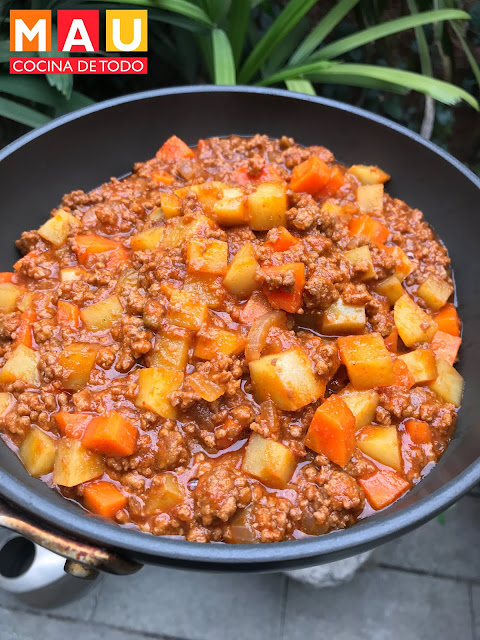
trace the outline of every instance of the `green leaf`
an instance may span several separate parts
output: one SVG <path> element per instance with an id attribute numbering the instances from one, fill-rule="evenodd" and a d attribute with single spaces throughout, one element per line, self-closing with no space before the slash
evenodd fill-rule
<path id="1" fill-rule="evenodd" d="M 222 85 L 234 85 L 236 81 L 235 66 L 232 49 L 226 33 L 221 29 L 217 28 L 212 31 L 212 42 L 213 56 L 214 76 L 215 84 Z"/>
<path id="2" fill-rule="evenodd" d="M 10 52 L 10 45 L 9 41 L 5 40 L 7 41 L 0 41 L 0 63 L 9 61 L 11 53 Z"/>
<path id="3" fill-rule="evenodd" d="M 335 5 L 316 26 L 309 34 L 294 54 L 290 60 L 291 64 L 298 64 L 302 62 L 319 46 L 338 24 L 360 0 L 339 0 Z"/>
<path id="4" fill-rule="evenodd" d="M 317 95 L 312 83 L 308 80 L 301 78 L 286 80 L 285 84 L 290 91 L 311 95 Z"/>
<path id="5" fill-rule="evenodd" d="M 73 74 L 46 74 L 46 78 L 49 84 L 56 89 L 68 99 L 70 98 L 73 88 Z M 65 52 L 59 52 L 56 47 L 55 43 L 57 42 L 57 31 L 55 26 L 52 26 L 52 32 L 51 36 L 52 42 L 52 50 L 47 52 L 39 52 L 37 56 L 45 58 L 54 58 L 59 57 L 64 58 L 69 57 L 69 54 Z"/>
<path id="6" fill-rule="evenodd" d="M 203 0 L 206 7 L 206 10 L 212 21 L 217 25 L 222 23 L 229 11 L 230 7 L 230 0 Z"/>
<path id="7" fill-rule="evenodd" d="M 275 49 L 272 53 L 269 58 L 263 66 L 262 71 L 262 75 L 266 76 L 275 72 L 284 66 L 287 60 L 305 35 L 308 29 L 309 21 L 304 17 L 291 31 Z"/>
<path id="8" fill-rule="evenodd" d="M 265 34 L 251 52 L 240 71 L 238 80 L 240 84 L 247 84 L 255 74 L 263 65 L 275 49 L 316 2 L 318 0 L 291 0 L 279 15 Z"/>
<path id="9" fill-rule="evenodd" d="M 10 76 L 0 76 L 0 91 L 18 97 L 42 104 L 48 106 L 58 106 L 62 99 L 62 97 L 56 89 L 50 86 L 43 77 L 39 76 L 16 75 Z"/>
<path id="10" fill-rule="evenodd" d="M 250 6 L 248 0 L 232 0 L 230 10 L 228 17 L 228 27 L 227 32 L 231 45 L 236 66 L 238 66 L 240 62 L 242 54 L 248 26 L 250 18 Z"/>
<path id="11" fill-rule="evenodd" d="M 450 22 L 451 25 L 457 37 L 460 42 L 469 63 L 478 85 L 480 88 L 480 69 L 459 27 L 455 22 Z"/>
<path id="12" fill-rule="evenodd" d="M 445 10 L 429 11 L 399 18 L 368 28 L 349 36 L 347 36 L 327 45 L 309 57 L 308 61 L 325 60 L 332 59 L 366 44 L 399 32 L 427 24 L 456 19 L 469 19 L 469 14 L 463 11 L 451 9 Z"/>
<path id="13" fill-rule="evenodd" d="M 424 30 L 422 27 L 415 27 L 415 34 L 417 42 L 422 72 L 425 75 L 431 76 L 433 75 L 431 59 L 429 49 Z M 407 0 L 410 12 L 414 15 L 418 14 L 418 11 L 415 0 Z"/>
<path id="14" fill-rule="evenodd" d="M 437 100 L 446 104 L 453 105 L 463 100 L 478 110 L 479 106 L 477 100 L 470 94 L 461 88 L 446 82 L 408 71 L 387 67 L 359 64 L 330 63 L 325 61 L 321 61 L 285 69 L 271 76 L 258 84 L 263 85 L 270 85 L 300 76 L 304 76 L 316 82 L 321 82 L 339 84 L 349 84 L 355 86 L 364 86 L 378 88 L 387 85 L 401 91 L 410 89 L 428 95 Z"/>
<path id="15" fill-rule="evenodd" d="M 185 0 L 105 0 L 105 5 L 111 2 L 114 4 L 126 4 L 149 7 L 166 10 L 183 15 L 203 25 L 211 27 L 212 25 L 212 21 L 204 10 L 192 3 Z"/>
<path id="16" fill-rule="evenodd" d="M 31 127 L 38 127 L 50 121 L 50 118 L 44 114 L 31 108 L 0 96 L 0 116 L 7 118 Z"/>

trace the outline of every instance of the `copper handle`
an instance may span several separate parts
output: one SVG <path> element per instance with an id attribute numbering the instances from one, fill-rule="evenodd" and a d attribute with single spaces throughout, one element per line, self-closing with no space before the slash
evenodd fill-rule
<path id="1" fill-rule="evenodd" d="M 8 504 L 0 497 L 0 526 L 13 531 L 29 539 L 39 545 L 66 558 L 65 571 L 80 578 L 89 579 L 94 579 L 100 570 L 101 571 L 117 575 L 127 575 L 137 572 L 143 565 L 123 557 L 114 552 L 78 541 L 41 526 L 25 514 Z"/>

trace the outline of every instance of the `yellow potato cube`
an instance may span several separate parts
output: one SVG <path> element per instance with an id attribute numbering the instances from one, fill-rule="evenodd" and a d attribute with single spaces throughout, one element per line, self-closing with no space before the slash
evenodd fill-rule
<path id="1" fill-rule="evenodd" d="M 17 380 L 23 381 L 30 386 L 38 386 L 40 382 L 38 369 L 39 357 L 36 352 L 21 343 L 10 355 L 4 366 L 0 370 L 0 383 L 8 384 Z"/>
<path id="2" fill-rule="evenodd" d="M 212 274 L 197 273 L 193 274 L 188 273 L 185 279 L 184 286 L 185 291 L 195 295 L 203 303 L 210 309 L 219 309 L 222 305 L 225 295 L 225 291 L 222 282 L 222 278 Z"/>
<path id="3" fill-rule="evenodd" d="M 265 182 L 259 185 L 254 193 L 250 194 L 247 199 L 248 203 L 248 214 L 250 227 L 254 230 L 268 230 L 280 226 L 285 226 L 286 222 L 287 200 L 287 187 L 286 183 L 279 181 L 274 182 Z"/>
<path id="4" fill-rule="evenodd" d="M 353 174 L 363 185 L 383 184 L 390 179 L 390 175 L 379 168 L 375 166 L 357 165 L 350 166 L 349 172 Z"/>
<path id="5" fill-rule="evenodd" d="M 226 384 L 219 384 L 210 380 L 206 374 L 202 372 L 195 372 L 188 376 L 188 381 L 194 392 L 198 394 L 203 399 L 208 402 L 213 402 L 222 396 L 225 392 L 226 388 Z"/>
<path id="6" fill-rule="evenodd" d="M 398 356 L 398 358 L 404 362 L 412 375 L 416 385 L 431 382 L 437 378 L 437 368 L 435 354 L 431 349 L 417 349 L 417 350 L 404 354 Z"/>
<path id="7" fill-rule="evenodd" d="M 225 288 L 231 293 L 240 298 L 247 298 L 258 286 L 254 279 L 257 268 L 259 266 L 255 257 L 254 248 L 250 242 L 246 242 L 242 247 L 235 255 L 229 265 L 227 273 L 223 281 Z"/>
<path id="8" fill-rule="evenodd" d="M 452 294 L 454 290 L 453 286 L 449 284 L 445 281 L 435 277 L 430 276 L 421 284 L 417 291 L 417 295 L 422 298 L 433 311 L 437 311 L 445 305 Z"/>
<path id="9" fill-rule="evenodd" d="M 0 392 L 0 417 L 6 416 L 5 415 L 15 403 L 16 401 L 14 397 L 11 393 L 5 392 Z"/>
<path id="10" fill-rule="evenodd" d="M 209 360 L 213 359 L 217 354 L 230 355 L 238 355 L 242 353 L 245 347 L 245 339 L 240 333 L 212 326 L 202 330 L 197 336 L 195 348 L 194 352 L 194 356 L 202 359 Z"/>
<path id="11" fill-rule="evenodd" d="M 141 232 L 131 237 L 131 248 L 135 251 L 155 250 L 162 242 L 165 230 L 165 226 L 159 226 L 155 227 L 152 227 Z"/>
<path id="12" fill-rule="evenodd" d="M 395 377 L 391 354 L 387 349 L 381 335 L 374 333 L 365 335 L 357 336 L 347 336 L 338 338 L 337 342 L 342 362 L 346 365 L 348 376 L 355 390 L 365 390 L 377 387 L 394 385 Z"/>
<path id="13" fill-rule="evenodd" d="M 32 292 L 24 291 L 21 295 L 17 301 L 17 309 L 23 312 L 33 307 L 34 299 Z"/>
<path id="14" fill-rule="evenodd" d="M 182 200 L 189 193 L 194 193 L 196 196 L 203 209 L 207 214 L 211 213 L 214 206 L 223 196 L 224 190 L 230 186 L 226 184 L 218 181 L 210 181 L 201 184 L 191 185 L 175 190 L 174 194 Z"/>
<path id="15" fill-rule="evenodd" d="M 227 242 L 214 239 L 200 238 L 192 238 L 187 244 L 186 258 L 187 270 L 191 273 L 197 273 L 197 272 L 224 276 L 227 272 L 228 258 L 228 246 Z"/>
<path id="16" fill-rule="evenodd" d="M 395 304 L 398 299 L 402 297 L 405 293 L 401 283 L 398 278 L 394 275 L 393 275 L 373 286 L 374 291 L 375 291 L 380 295 L 386 297 L 392 306 Z"/>
<path id="17" fill-rule="evenodd" d="M 288 447 L 278 442 L 271 439 L 264 438 L 257 433 L 253 433 L 250 438 L 245 451 L 242 467 L 242 471 L 246 474 L 257 479 L 268 486 L 281 489 L 285 487 L 291 479 L 296 467 L 296 461 L 295 457 Z"/>
<path id="18" fill-rule="evenodd" d="M 161 243 L 162 247 L 171 248 L 176 248 L 181 246 L 185 240 L 195 236 L 206 236 L 209 230 L 213 230 L 216 226 L 209 218 L 204 215 L 197 215 L 194 219 L 186 220 L 181 217 L 176 217 L 171 220 L 168 220 L 166 224 L 163 228 L 164 232 L 163 238 Z"/>
<path id="19" fill-rule="evenodd" d="M 212 215 L 216 223 L 221 226 L 228 227 L 246 224 L 248 220 L 247 200 L 246 196 L 241 188 L 228 188 L 223 190 L 223 198 L 215 203 L 212 210 Z"/>
<path id="20" fill-rule="evenodd" d="M 194 331 L 198 331 L 202 325 L 208 318 L 208 309 L 205 303 L 202 302 L 196 294 L 185 291 L 172 290 L 167 314 L 167 319 L 171 324 Z"/>
<path id="21" fill-rule="evenodd" d="M 356 391 L 350 383 L 338 394 L 347 405 L 353 414 L 356 420 L 356 428 L 358 429 L 372 423 L 375 417 L 375 413 L 379 403 L 379 394 L 374 390 Z"/>
<path id="22" fill-rule="evenodd" d="M 376 213 L 381 213 L 383 210 L 383 202 L 384 188 L 382 183 L 378 184 L 374 184 L 360 185 L 357 189 L 357 203 L 360 210 L 363 214 Z"/>
<path id="23" fill-rule="evenodd" d="M 21 287 L 9 282 L 0 283 L 0 313 L 10 313 L 14 311 L 17 307 L 17 303 L 23 291 Z"/>
<path id="24" fill-rule="evenodd" d="M 446 360 L 438 359 L 437 362 L 437 368 L 438 376 L 429 386 L 433 391 L 445 401 L 451 403 L 457 408 L 460 406 L 463 394 L 464 380 L 460 373 L 453 368 Z"/>
<path id="25" fill-rule="evenodd" d="M 37 477 L 53 472 L 56 453 L 56 443 L 54 439 L 38 428 L 34 427 L 28 433 L 19 450 L 19 455 L 22 462 L 26 469 L 32 476 Z"/>
<path id="26" fill-rule="evenodd" d="M 65 378 L 63 382 L 63 388 L 67 390 L 77 391 L 85 387 L 89 379 L 96 357 L 98 350 L 98 346 L 90 343 L 73 343 L 64 347 L 59 357 L 59 364 L 65 369 Z"/>
<path id="27" fill-rule="evenodd" d="M 366 323 L 365 307 L 362 305 L 351 305 L 345 304 L 340 297 L 338 300 L 325 310 L 322 317 L 321 328 L 322 333 L 329 335 L 335 335 L 348 333 L 350 334 L 359 333 L 364 330 Z"/>
<path id="28" fill-rule="evenodd" d="M 264 356 L 249 363 L 250 372 L 255 398 L 260 403 L 270 398 L 279 408 L 288 411 L 294 411 L 316 400 L 324 394 L 325 384 L 314 374 L 311 359 L 298 347 L 277 354 Z"/>
<path id="29" fill-rule="evenodd" d="M 101 302 L 98 302 L 81 309 L 80 315 L 87 329 L 94 332 L 110 329 L 116 321 L 120 319 L 124 312 L 123 307 L 118 297 L 114 295 Z"/>
<path id="30" fill-rule="evenodd" d="M 64 244 L 69 234 L 75 227 L 79 226 L 80 222 L 76 217 L 60 208 L 57 213 L 46 222 L 38 229 L 38 233 L 41 237 L 57 247 L 58 247 Z"/>
<path id="31" fill-rule="evenodd" d="M 76 280 L 82 279 L 86 273 L 84 269 L 80 267 L 68 267 L 60 270 L 60 279 L 62 283 L 71 281 Z"/>
<path id="32" fill-rule="evenodd" d="M 162 211 L 164 215 L 165 219 L 169 219 L 173 217 L 180 216 L 182 211 L 181 205 L 181 201 L 179 197 L 173 193 L 169 192 L 165 193 L 160 193 L 160 202 Z"/>
<path id="33" fill-rule="evenodd" d="M 161 367 L 183 371 L 185 370 L 188 359 L 188 355 L 191 342 L 191 336 L 186 331 L 182 334 L 180 329 L 177 329 L 176 335 L 171 332 L 163 332 L 158 335 L 156 343 L 150 357 L 150 363 L 151 367 Z"/>
<path id="34" fill-rule="evenodd" d="M 170 473 L 164 473 L 156 477 L 148 490 L 145 506 L 145 511 L 147 515 L 152 515 L 157 512 L 166 512 L 182 503 L 185 497 L 184 492 L 176 477 Z"/>
<path id="35" fill-rule="evenodd" d="M 139 370 L 138 391 L 135 404 L 138 408 L 149 410 L 165 418 L 171 419 L 175 419 L 177 415 L 177 409 L 173 407 L 168 398 L 169 394 L 175 391 L 182 385 L 184 378 L 183 372 L 165 368 L 166 367 L 153 367 Z"/>
<path id="36" fill-rule="evenodd" d="M 397 300 L 394 306 L 394 321 L 400 337 L 407 347 L 411 347 L 416 343 L 427 342 L 429 343 L 438 329 L 437 324 L 434 319 L 417 305 L 408 294 L 405 294 Z"/>
<path id="37" fill-rule="evenodd" d="M 375 460 L 400 472 L 403 470 L 403 466 L 399 440 L 396 426 L 381 426 L 371 425 L 363 428 L 357 435 L 357 440 L 356 445 L 362 452 Z"/>
<path id="38" fill-rule="evenodd" d="M 83 446 L 79 439 L 61 438 L 57 443 L 55 459 L 52 479 L 54 483 L 61 486 L 72 487 L 77 485 L 99 477 L 104 473 L 105 468 L 103 455 L 90 451 Z"/>
<path id="39" fill-rule="evenodd" d="M 348 251 L 343 254 L 346 259 L 360 271 L 360 269 L 362 274 L 359 280 L 364 281 L 375 278 L 376 273 L 375 271 L 371 254 L 369 247 L 365 245 Z"/>

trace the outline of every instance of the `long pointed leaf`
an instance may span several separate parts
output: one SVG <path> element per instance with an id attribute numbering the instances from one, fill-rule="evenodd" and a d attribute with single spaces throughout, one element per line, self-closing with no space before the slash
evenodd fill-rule
<path id="1" fill-rule="evenodd" d="M 105 4 L 127 4 L 139 6 L 142 6 L 165 10 L 180 14 L 206 26 L 212 27 L 212 22 L 206 12 L 194 4 L 185 0 L 105 0 Z"/>
<path id="2" fill-rule="evenodd" d="M 215 84 L 224 85 L 234 85 L 236 81 L 235 65 L 231 46 L 225 31 L 217 28 L 212 31 L 212 39 L 214 74 Z"/>
<path id="3" fill-rule="evenodd" d="M 1 41 L 0 44 L 0 63 L 9 61 L 10 57 L 10 48 L 9 41 Z"/>
<path id="4" fill-rule="evenodd" d="M 8 99 L 0 97 L 0 116 L 7 118 L 31 127 L 37 127 L 49 122 L 51 118 L 42 113 L 31 108 Z"/>
<path id="5" fill-rule="evenodd" d="M 319 82 L 326 82 L 334 77 L 341 83 L 342 78 L 348 79 L 349 84 L 356 77 L 362 82 L 370 79 L 374 82 L 388 83 L 391 85 L 413 90 L 426 94 L 443 103 L 453 105 L 463 100 L 478 110 L 479 106 L 477 100 L 470 94 L 461 88 L 446 82 L 411 72 L 388 67 L 358 64 L 329 63 L 325 61 L 321 61 L 286 69 L 273 75 L 258 84 L 263 85 L 269 85 L 295 78 L 300 75 Z M 357 86 L 371 86 L 365 83 Z"/>
<path id="6" fill-rule="evenodd" d="M 310 62 L 318 60 L 326 60 L 335 58 L 366 44 L 388 36 L 408 29 L 422 26 L 426 24 L 435 23 L 442 21 L 460 19 L 469 19 L 469 14 L 460 10 L 448 10 L 429 11 L 399 18 L 365 29 L 327 45 L 310 56 L 308 60 Z"/>
<path id="7" fill-rule="evenodd" d="M 421 68 L 423 75 L 433 77 L 433 69 L 429 48 L 423 27 L 415 27 L 415 34 L 419 53 Z M 421 135 L 427 139 L 431 139 L 432 134 L 435 121 L 435 103 L 432 97 L 427 95 L 425 98 L 425 105 L 424 114 L 420 131 Z M 418 14 L 418 8 L 415 0 L 407 0 L 408 7 L 412 15 Z"/>
<path id="8" fill-rule="evenodd" d="M 455 22 L 450 22 L 451 25 L 460 42 L 469 63 L 478 85 L 480 88 L 480 69 L 459 27 Z"/>
<path id="9" fill-rule="evenodd" d="M 359 0 L 340 0 L 324 17 L 309 34 L 294 54 L 290 60 L 291 64 L 298 64 L 304 61 L 325 39 L 345 16 L 358 4 Z"/>
<path id="10" fill-rule="evenodd" d="M 286 80 L 285 84 L 290 91 L 311 95 L 317 95 L 312 83 L 308 80 L 301 78 L 297 78 L 299 79 L 294 79 Z"/>
<path id="11" fill-rule="evenodd" d="M 284 67 L 288 59 L 292 54 L 297 46 L 305 36 L 308 29 L 308 22 L 307 18 L 303 18 L 290 32 L 274 50 L 267 61 L 263 66 L 262 71 L 263 75 L 269 75 Z"/>
<path id="12" fill-rule="evenodd" d="M 64 100 L 58 91 L 47 83 L 43 77 L 37 76 L 10 76 L 0 76 L 0 92 L 9 93 L 7 94 L 29 100 L 43 105 L 56 107 Z"/>
<path id="13" fill-rule="evenodd" d="M 232 48 L 235 64 L 238 68 L 241 59 L 249 21 L 251 8 L 248 0 L 232 0 L 231 6 L 228 18 L 229 25 L 227 32 Z"/>
<path id="14" fill-rule="evenodd" d="M 316 2 L 318 0 L 291 0 L 279 15 L 260 41 L 254 48 L 243 65 L 238 78 L 240 84 L 247 84 L 265 62 L 274 50 Z"/>

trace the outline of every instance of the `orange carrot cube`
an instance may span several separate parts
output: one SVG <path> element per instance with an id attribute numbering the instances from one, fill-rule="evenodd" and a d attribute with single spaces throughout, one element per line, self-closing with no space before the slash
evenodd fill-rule
<path id="1" fill-rule="evenodd" d="M 284 227 L 278 227 L 269 231 L 265 245 L 265 246 L 270 248 L 276 252 L 282 252 L 287 250 L 299 243 L 301 241 L 294 236 Z"/>
<path id="2" fill-rule="evenodd" d="M 454 336 L 460 336 L 461 323 L 455 305 L 452 303 L 447 303 L 441 310 L 434 314 L 434 318 L 438 326 L 439 330 Z"/>
<path id="3" fill-rule="evenodd" d="M 356 216 L 351 219 L 349 223 L 349 231 L 351 236 L 359 235 L 363 235 L 375 242 L 380 243 L 384 243 L 388 238 L 390 232 L 382 223 L 368 215 L 362 215 L 360 216 Z"/>
<path id="4" fill-rule="evenodd" d="M 410 419 L 405 422 L 405 427 L 406 431 L 413 443 L 418 445 L 427 444 L 431 443 L 432 440 L 430 428 L 427 422 L 418 420 Z"/>
<path id="5" fill-rule="evenodd" d="M 92 419 L 92 414 L 74 412 L 73 413 L 62 410 L 55 414 L 54 415 L 55 420 L 62 435 L 74 439 L 81 439 L 88 424 Z"/>
<path id="6" fill-rule="evenodd" d="M 348 463 L 352 456 L 355 448 L 355 441 L 356 419 L 348 406 L 338 395 L 332 395 L 324 401 L 315 413 L 305 438 L 305 445 L 317 453 L 325 455 L 333 462 L 343 467 Z"/>
<path id="7" fill-rule="evenodd" d="M 135 450 L 138 433 L 136 427 L 127 419 L 119 413 L 115 411 L 111 411 L 90 420 L 82 439 L 82 444 L 88 449 L 110 456 L 128 456 L 133 454 Z"/>
<path id="8" fill-rule="evenodd" d="M 359 479 L 359 483 L 362 487 L 370 504 L 376 511 L 384 508 L 396 500 L 409 489 L 410 485 L 407 481 L 394 471 L 386 470 L 378 470 L 372 475 L 366 478 Z"/>
<path id="9" fill-rule="evenodd" d="M 296 166 L 292 172 L 290 182 L 290 188 L 296 192 L 306 192 L 313 195 L 316 194 L 326 187 L 331 177 L 332 171 L 328 165 L 317 156 L 312 156 L 307 160 Z"/>
<path id="10" fill-rule="evenodd" d="M 268 266 L 263 268 L 264 274 L 283 274 L 293 272 L 294 280 L 294 284 L 289 288 L 283 287 L 273 290 L 269 289 L 265 286 L 261 289 L 274 309 L 282 309 L 288 312 L 293 313 L 298 312 L 302 305 L 303 291 L 305 283 L 305 265 L 302 263 L 289 263 L 287 264 Z"/>
<path id="11" fill-rule="evenodd" d="M 59 300 L 57 307 L 57 319 L 59 323 L 64 326 L 72 328 L 72 329 L 80 327 L 81 321 L 80 310 L 78 306 L 72 303 L 63 300 Z"/>
<path id="12" fill-rule="evenodd" d="M 172 162 L 184 158 L 194 157 L 194 153 L 192 149 L 176 135 L 173 135 L 167 140 L 157 152 L 156 157 L 165 162 Z"/>
<path id="13" fill-rule="evenodd" d="M 83 492 L 83 501 L 86 508 L 92 512 L 103 517 L 113 519 L 117 512 L 125 507 L 127 503 L 127 497 L 123 495 L 121 491 L 113 484 L 107 481 L 96 481 L 85 485 Z"/>
<path id="14" fill-rule="evenodd" d="M 449 364 L 453 365 L 457 359 L 457 355 L 462 341 L 460 337 L 452 335 L 439 329 L 435 334 L 430 345 L 432 350 L 437 358 L 446 360 Z"/>

